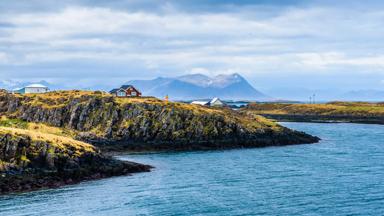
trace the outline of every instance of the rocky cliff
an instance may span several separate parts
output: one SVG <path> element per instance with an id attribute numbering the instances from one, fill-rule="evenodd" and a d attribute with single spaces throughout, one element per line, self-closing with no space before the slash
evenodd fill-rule
<path id="1" fill-rule="evenodd" d="M 190 149 L 248 147 L 255 147 L 275 145 L 285 145 L 317 142 L 319 139 L 310 135 L 288 129 L 259 116 L 239 113 L 228 109 L 216 109 L 180 103 L 165 102 L 154 98 L 116 98 L 108 94 L 100 92 L 68 91 L 64 91 L 38 95 L 15 95 L 4 92 L 0 92 L 0 114 L 30 122 L 37 122 L 44 123 L 57 127 L 65 128 L 75 131 L 77 139 L 89 142 L 99 146 L 116 147 L 133 150 Z"/>
<path id="2" fill-rule="evenodd" d="M 118 161 L 108 157 L 103 156 L 98 149 L 91 145 L 65 137 L 57 136 L 50 134 L 45 134 L 27 130 L 14 128 L 0 127 L 0 194 L 11 192 L 24 191 L 42 188 L 55 187 L 67 184 L 72 184 L 84 180 L 95 179 L 137 172 L 149 171 L 151 167 L 144 165 L 128 162 Z"/>

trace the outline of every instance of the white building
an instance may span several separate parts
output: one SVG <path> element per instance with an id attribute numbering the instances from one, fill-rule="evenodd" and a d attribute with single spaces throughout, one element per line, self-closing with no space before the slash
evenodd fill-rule
<path id="1" fill-rule="evenodd" d="M 34 94 L 45 93 L 49 91 L 49 88 L 43 85 L 39 84 L 32 84 L 23 88 L 15 89 L 12 91 L 15 93 L 26 94 L 30 93 Z"/>
<path id="2" fill-rule="evenodd" d="M 225 103 L 218 98 L 216 97 L 209 101 L 194 101 L 190 103 L 193 104 L 205 106 L 220 107 L 225 106 Z"/>

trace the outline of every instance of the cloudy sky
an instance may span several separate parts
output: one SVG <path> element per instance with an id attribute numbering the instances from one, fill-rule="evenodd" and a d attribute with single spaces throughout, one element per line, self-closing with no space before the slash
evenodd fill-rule
<path id="1" fill-rule="evenodd" d="M 67 1 L 43 0 L 0 0 L 0 79 L 31 80 L 47 80 L 51 82 L 60 82 L 73 87 L 82 87 L 92 84 L 117 84 L 133 79 L 149 79 L 159 76 L 176 76 L 191 73 L 200 73 L 211 75 L 226 73 L 240 73 L 259 89 L 266 91 L 279 88 L 295 88 L 344 90 L 361 89 L 383 89 L 384 82 L 384 2 L 371 0 L 362 1 L 352 0 L 329 1 L 275 0 L 193 0 L 71 0 Z"/>

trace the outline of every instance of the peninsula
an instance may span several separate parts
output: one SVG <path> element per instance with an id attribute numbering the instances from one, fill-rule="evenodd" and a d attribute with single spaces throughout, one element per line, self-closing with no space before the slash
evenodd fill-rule
<path id="1" fill-rule="evenodd" d="M 61 91 L 42 94 L 29 94 L 23 95 L 0 92 L 0 114 L 12 118 L 28 122 L 43 123 L 53 127 L 63 128 L 72 132 L 72 138 L 86 142 L 108 150 L 117 149 L 135 151 L 213 149 L 248 147 L 255 147 L 311 143 L 317 142 L 319 138 L 283 127 L 263 117 L 257 115 L 241 113 L 228 108 L 217 108 L 163 101 L 152 97 L 119 98 L 103 92 L 71 91 Z"/>
<path id="2" fill-rule="evenodd" d="M 219 108 L 164 101 L 151 97 L 129 97 L 120 98 L 104 92 L 96 91 L 59 91 L 40 94 L 14 94 L 4 91 L 0 91 L 0 193 L 30 190 L 41 188 L 54 187 L 86 180 L 138 172 L 149 171 L 150 166 L 129 162 L 123 162 L 105 156 L 100 152 L 109 153 L 119 151 L 165 151 L 243 148 L 303 144 L 319 142 L 319 138 L 305 133 L 289 129 L 258 115 L 251 113 L 243 113 L 227 108 Z"/>

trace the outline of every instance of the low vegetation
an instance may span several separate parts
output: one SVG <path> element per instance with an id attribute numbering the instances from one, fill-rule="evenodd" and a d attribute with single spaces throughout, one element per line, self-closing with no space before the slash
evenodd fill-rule
<path id="1" fill-rule="evenodd" d="M 382 103 L 353 102 L 332 102 L 324 104 L 276 104 L 272 103 L 258 104 L 251 104 L 243 110 L 251 110 L 259 114 L 294 114 L 317 115 L 340 115 L 363 116 L 384 116 L 384 104 Z"/>
<path id="2" fill-rule="evenodd" d="M 261 115 L 281 121 L 314 121 L 337 122 L 375 123 L 384 124 L 384 103 L 353 102 L 332 102 L 324 104 L 289 104 L 267 103 L 263 104 L 259 103 L 253 103 L 242 109 L 242 112 L 247 113 L 251 113 Z"/>
<path id="3" fill-rule="evenodd" d="M 71 138 L 75 137 L 77 133 L 74 131 L 69 129 L 56 127 L 53 127 L 46 124 L 40 123 L 28 122 L 23 120 L 17 119 L 11 119 L 5 116 L 0 116 L 0 127 L 12 128 L 19 129 L 24 129 L 38 133 L 48 134 Z"/>
<path id="4" fill-rule="evenodd" d="M 28 123 L 19 122 L 22 127 L 57 135 L 70 137 L 104 147 L 110 144 L 123 144 L 135 150 L 144 149 L 162 148 L 169 149 L 205 147 L 216 148 L 223 143 L 232 147 L 247 145 L 252 146 L 258 146 L 316 142 L 317 138 L 293 131 L 279 125 L 259 115 L 249 114 L 234 111 L 228 108 L 214 108 L 182 103 L 169 102 L 150 97 L 118 98 L 104 92 L 80 91 L 58 91 L 45 94 L 12 95 L 4 92 L 0 94 L 0 114 L 11 119 L 18 119 Z M 30 123 L 39 123 L 34 125 Z"/>

